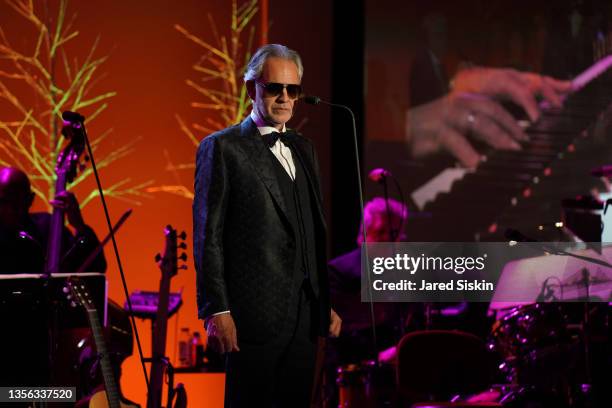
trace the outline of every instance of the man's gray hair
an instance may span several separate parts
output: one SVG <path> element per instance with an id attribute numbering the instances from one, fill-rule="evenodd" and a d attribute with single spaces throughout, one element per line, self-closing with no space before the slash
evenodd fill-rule
<path id="1" fill-rule="evenodd" d="M 303 73 L 303 67 L 301 59 L 297 52 L 283 45 L 277 44 L 268 44 L 259 48 L 251 58 L 246 68 L 244 76 L 244 81 L 255 80 L 260 77 L 263 69 L 263 66 L 267 58 L 274 57 L 281 58 L 293 61 L 296 65 L 298 69 L 298 77 L 301 81 Z"/>

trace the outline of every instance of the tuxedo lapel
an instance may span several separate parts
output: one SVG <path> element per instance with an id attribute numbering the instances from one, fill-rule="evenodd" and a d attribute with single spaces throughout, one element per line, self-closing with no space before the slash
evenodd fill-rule
<path id="1" fill-rule="evenodd" d="M 277 180 L 274 168 L 270 158 L 271 154 L 264 144 L 260 134 L 255 124 L 248 116 L 241 124 L 241 135 L 243 139 L 242 145 L 258 175 L 277 204 L 287 221 L 289 221 L 288 209 L 284 198 Z"/>

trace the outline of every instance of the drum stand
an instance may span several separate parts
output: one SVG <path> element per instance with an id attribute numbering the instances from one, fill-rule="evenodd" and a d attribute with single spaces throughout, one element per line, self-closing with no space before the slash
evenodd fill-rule
<path id="1" fill-rule="evenodd" d="M 585 288 L 585 301 L 583 305 L 583 320 L 581 330 L 582 331 L 584 356 L 585 362 L 585 375 L 586 383 L 581 385 L 580 390 L 585 398 L 585 407 L 588 408 L 592 407 L 592 372 L 590 346 L 590 313 L 589 309 L 590 293 L 589 289 L 590 285 L 590 273 L 588 269 L 584 268 L 581 270 L 583 279 L 582 282 Z"/>

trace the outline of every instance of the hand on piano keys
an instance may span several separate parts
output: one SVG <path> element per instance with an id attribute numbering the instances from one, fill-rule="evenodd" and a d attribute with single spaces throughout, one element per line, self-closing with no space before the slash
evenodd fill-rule
<path id="1" fill-rule="evenodd" d="M 572 81 L 563 81 L 530 72 L 521 72 L 513 69 L 483 68 L 478 67 L 459 71 L 452 82 L 452 91 L 460 93 L 474 93 L 489 96 L 502 101 L 511 101 L 523 109 L 533 123 L 540 117 L 540 111 L 536 98 L 540 97 L 553 107 L 560 108 L 564 97 L 572 90 Z"/>
<path id="2" fill-rule="evenodd" d="M 430 103 L 408 110 L 406 115 L 405 134 L 412 155 L 417 158 L 444 150 L 453 155 L 466 168 L 476 168 L 481 157 L 469 141 L 469 137 L 497 149 L 520 150 L 520 143 L 529 139 L 517 121 L 507 109 L 503 107 L 502 102 L 507 101 L 513 102 L 524 110 L 532 121 L 536 121 L 541 115 L 535 98 L 540 96 L 552 106 L 560 107 L 565 94 L 571 91 L 571 82 L 558 80 L 531 73 L 524 73 L 510 69 L 472 68 L 460 72 L 454 80 L 453 89 L 450 93 Z"/>

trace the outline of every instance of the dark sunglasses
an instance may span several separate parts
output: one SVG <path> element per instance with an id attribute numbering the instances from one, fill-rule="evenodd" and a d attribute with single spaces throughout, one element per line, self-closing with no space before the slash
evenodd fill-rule
<path id="1" fill-rule="evenodd" d="M 290 99 L 298 99 L 302 94 L 302 89 L 301 85 L 297 84 L 285 84 L 270 82 L 271 83 L 266 83 L 255 80 L 255 83 L 261 86 L 264 90 L 266 96 L 276 96 L 280 95 L 285 88 L 287 90 L 287 94 Z"/>

